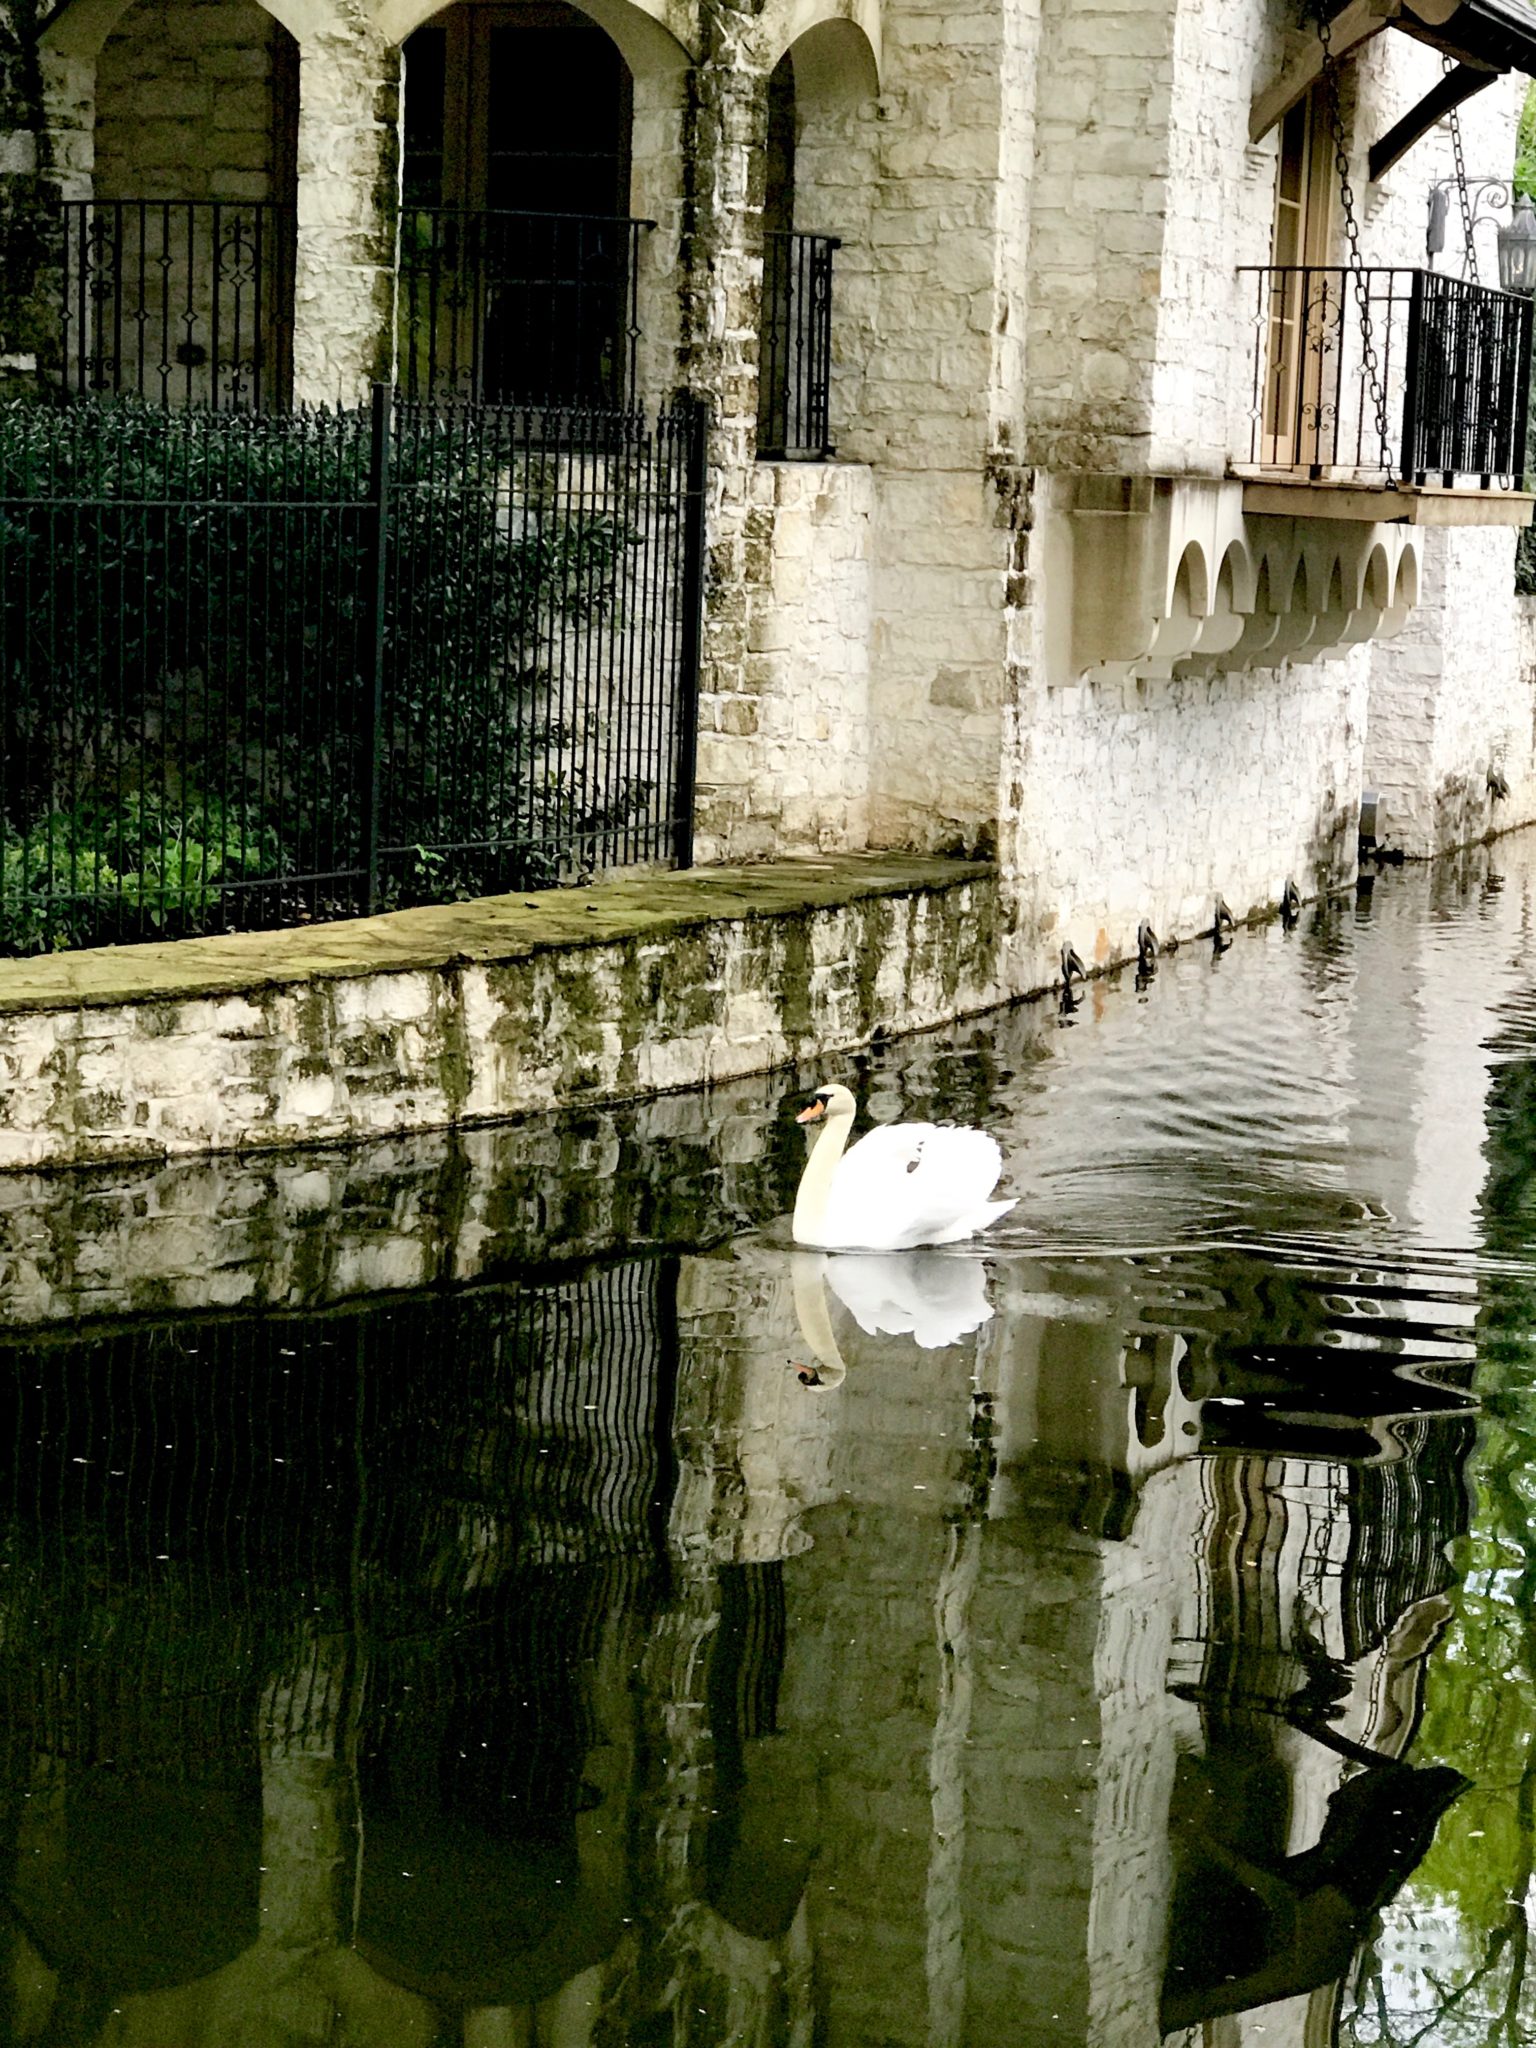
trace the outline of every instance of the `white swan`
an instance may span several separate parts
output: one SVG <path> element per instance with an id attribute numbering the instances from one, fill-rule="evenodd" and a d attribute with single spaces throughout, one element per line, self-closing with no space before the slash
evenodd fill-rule
<path id="1" fill-rule="evenodd" d="M 917 1123 L 878 1126 L 844 1153 L 857 1106 L 849 1089 L 835 1084 L 818 1089 L 796 1121 L 822 1126 L 802 1175 L 791 1222 L 795 1242 L 824 1249 L 896 1250 L 958 1241 L 980 1232 L 1015 1205 L 1012 1200 L 988 1200 L 1003 1168 L 997 1141 L 979 1130 Z"/>

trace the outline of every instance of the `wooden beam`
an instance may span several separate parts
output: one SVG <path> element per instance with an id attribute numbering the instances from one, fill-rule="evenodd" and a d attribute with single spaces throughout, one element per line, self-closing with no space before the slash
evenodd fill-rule
<path id="1" fill-rule="evenodd" d="M 1431 90 L 1370 149 L 1368 160 L 1369 177 L 1373 182 L 1378 180 L 1433 126 L 1453 108 L 1494 82 L 1502 74 L 1493 69 L 1464 63 L 1438 80 Z"/>
<path id="2" fill-rule="evenodd" d="M 1266 91 L 1257 96 L 1251 106 L 1249 135 L 1250 143 L 1256 143 L 1302 98 L 1321 73 L 1323 61 L 1322 47 L 1314 32 L 1307 47 Z M 1401 14 L 1401 0 L 1351 0 L 1331 25 L 1331 50 L 1337 59 L 1378 33 Z"/>

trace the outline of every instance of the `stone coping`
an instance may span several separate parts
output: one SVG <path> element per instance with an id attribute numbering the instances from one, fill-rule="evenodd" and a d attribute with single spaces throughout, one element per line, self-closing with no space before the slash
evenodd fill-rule
<path id="1" fill-rule="evenodd" d="M 429 971 L 461 963 L 508 962 L 552 951 L 658 936 L 720 922 L 775 916 L 990 879 L 997 871 L 990 863 L 891 852 L 852 854 L 634 875 L 573 887 L 532 891 L 297 928 L 85 950 L 0 961 L 0 1015 L 216 996 L 383 973 Z"/>

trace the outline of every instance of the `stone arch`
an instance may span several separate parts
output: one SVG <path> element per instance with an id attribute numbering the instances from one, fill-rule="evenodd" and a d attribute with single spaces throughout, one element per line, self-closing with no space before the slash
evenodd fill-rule
<path id="1" fill-rule="evenodd" d="M 122 18 L 137 4 L 137 0 L 67 0 L 55 10 L 42 31 L 39 42 L 44 50 L 64 59 L 94 61 Z M 300 43 L 345 26 L 343 12 L 332 0 L 254 0 Z"/>
<path id="2" fill-rule="evenodd" d="M 58 361 L 67 386 L 179 404 L 262 405 L 287 398 L 292 377 L 294 229 L 298 151 L 300 35 L 334 19 L 327 0 L 224 0 L 191 10 L 166 0 L 69 0 L 43 33 L 44 67 L 53 88 L 55 161 L 63 167 Z"/>
<path id="3" fill-rule="evenodd" d="M 683 129 L 689 54 L 672 32 L 632 0 L 580 0 L 523 12 L 414 0 L 382 0 L 381 30 L 404 44 L 404 110 L 396 358 L 401 384 L 411 391 L 450 389 L 489 398 L 615 403 L 638 393 L 660 399 L 680 342 L 678 289 L 683 201 Z M 497 147 L 499 127 L 533 137 L 518 154 Z"/>
<path id="4" fill-rule="evenodd" d="M 1288 610 L 1294 613 L 1306 613 L 1314 609 L 1312 594 L 1313 577 L 1304 552 L 1298 554 L 1290 581 Z"/>
<path id="5" fill-rule="evenodd" d="M 1418 603 L 1420 590 L 1419 563 L 1416 549 L 1411 545 L 1404 545 L 1398 562 L 1394 588 L 1393 602 L 1396 607 L 1410 608 Z"/>
<path id="6" fill-rule="evenodd" d="M 795 0 L 774 28 L 768 29 L 764 59 L 770 71 L 786 54 L 793 60 L 797 101 L 803 110 L 837 103 L 852 104 L 875 96 L 879 93 L 882 49 L 878 0 L 853 0 L 846 10 L 832 10 L 825 0 Z"/>
<path id="7" fill-rule="evenodd" d="M 689 11 L 676 0 L 572 0 L 572 4 L 611 37 L 637 81 L 646 76 L 682 72 L 698 55 L 689 38 Z M 413 32 L 447 10 L 443 0 L 377 0 L 372 10 L 377 28 L 386 41 L 402 45 Z M 284 4 L 323 4 L 323 0 L 284 0 Z M 114 0 L 76 0 L 76 4 L 114 4 Z"/>
<path id="8" fill-rule="evenodd" d="M 772 59 L 764 101 L 764 176 L 761 220 L 763 265 L 758 346 L 758 451 L 765 456 L 824 455 L 852 410 L 840 396 L 867 338 L 838 321 L 839 281 L 850 263 L 869 271 L 869 211 L 877 180 L 872 114 L 879 86 L 875 48 L 864 26 L 844 13 L 829 13 L 824 0 L 807 0 L 770 15 L 760 43 L 765 60 Z"/>

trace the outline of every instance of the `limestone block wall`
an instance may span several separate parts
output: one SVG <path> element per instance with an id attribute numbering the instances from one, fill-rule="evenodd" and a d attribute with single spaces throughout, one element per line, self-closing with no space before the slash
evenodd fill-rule
<path id="1" fill-rule="evenodd" d="M 1070 0 L 1043 0 L 1039 68 L 1049 83 L 1037 106 L 1037 166 L 1032 189 L 1029 261 L 1027 453 L 1042 467 L 1123 470 L 1143 461 L 1151 410 L 1151 368 L 1155 354 L 1163 219 L 1167 206 L 1176 9 L 1168 6 L 1083 8 Z"/>
<path id="2" fill-rule="evenodd" d="M 98 58 L 94 190 L 99 198 L 266 200 L 275 197 L 273 70 L 279 24 L 254 0 L 185 0 L 171 8 L 155 0 L 140 0 L 120 20 Z"/>
<path id="3" fill-rule="evenodd" d="M 1420 858 L 1536 819 L 1536 675 L 1529 656 L 1529 604 L 1513 597 L 1514 534 L 1506 530 L 1437 532 L 1426 537 L 1422 598 L 1397 637 L 1372 649 L 1368 730 L 1364 762 L 1365 785 L 1380 797 L 1379 843 Z M 1489 782 L 1495 772 L 1504 779 L 1509 795 L 1496 800 Z"/>
<path id="4" fill-rule="evenodd" d="M 297 145 L 297 247 L 294 292 L 294 397 L 314 403 L 359 404 L 372 379 L 388 375 L 393 353 L 395 202 L 399 176 L 400 51 L 377 30 L 357 0 L 345 0 L 336 20 L 300 42 L 300 97 Z"/>
<path id="5" fill-rule="evenodd" d="M 768 557 L 766 578 L 748 591 L 748 651 L 735 692 L 704 694 L 700 707 L 698 814 L 700 858 L 708 860 L 859 848 L 869 843 L 871 528 L 875 494 L 871 473 L 860 465 L 759 462 L 751 478 L 755 504 L 771 516 L 761 547 Z"/>
<path id="6" fill-rule="evenodd" d="M 1030 150 L 1032 8 L 1013 4 L 960 21 L 930 0 L 896 0 L 884 10 L 878 95 L 869 43 L 849 22 L 823 22 L 793 43 L 798 119 L 794 225 L 842 239 L 834 264 L 832 431 L 839 459 L 867 466 L 874 483 L 867 500 L 869 654 L 858 658 L 855 615 L 846 606 L 849 703 L 856 703 L 869 673 L 868 808 L 861 774 L 848 776 L 848 817 L 813 829 L 867 833 L 870 844 L 977 848 L 995 838 L 1010 540 L 993 475 L 1017 417 L 1024 243 Z M 756 484 L 738 547 L 729 478 L 715 486 L 707 687 L 724 695 L 763 688 L 761 655 L 793 643 L 802 623 L 776 579 L 775 507 Z M 741 731 L 737 747 L 711 746 L 708 782 L 745 791 L 763 778 L 763 755 Z M 763 30 L 762 61 L 776 57 L 787 33 L 782 16 Z M 744 572 L 747 649 L 738 654 L 740 605 L 728 579 Z M 819 770 L 808 758 L 789 773 L 815 788 Z M 759 837 L 749 816 L 737 829 Z M 817 694 L 818 661 L 806 687 Z"/>

